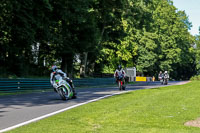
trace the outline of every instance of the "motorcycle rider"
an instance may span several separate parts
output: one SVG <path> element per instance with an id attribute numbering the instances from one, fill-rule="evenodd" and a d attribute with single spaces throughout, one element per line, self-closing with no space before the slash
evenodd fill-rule
<path id="1" fill-rule="evenodd" d="M 163 79 L 163 74 L 161 70 L 160 73 L 158 75 L 158 79 L 161 80 Z"/>
<path id="2" fill-rule="evenodd" d="M 71 98 L 76 98 L 76 94 L 75 89 L 73 83 L 73 81 L 68 77 L 67 76 L 66 72 L 65 74 L 61 69 L 57 69 L 59 68 L 55 65 L 52 66 L 52 71 L 50 75 L 50 82 L 54 89 L 54 91 L 58 92 L 56 90 L 56 88 L 57 86 L 55 82 L 57 74 L 58 75 L 62 76 L 62 78 L 68 82 L 72 88 L 72 90 L 74 94 L 75 95 Z"/>
<path id="3" fill-rule="evenodd" d="M 163 77 L 163 84 L 167 85 L 168 84 L 169 76 L 168 72 L 166 71 L 165 70 Z"/>
<path id="4" fill-rule="evenodd" d="M 116 82 L 117 82 L 117 78 L 122 75 L 123 76 L 123 80 L 124 80 L 124 78 L 126 74 L 125 71 L 123 70 L 121 65 L 118 65 L 118 68 L 115 70 L 114 76 L 116 78 Z M 124 82 L 124 81 L 123 81 Z"/>
<path id="5" fill-rule="evenodd" d="M 169 79 L 169 75 L 167 71 L 164 72 L 164 78 L 165 76 L 168 80 Z"/>

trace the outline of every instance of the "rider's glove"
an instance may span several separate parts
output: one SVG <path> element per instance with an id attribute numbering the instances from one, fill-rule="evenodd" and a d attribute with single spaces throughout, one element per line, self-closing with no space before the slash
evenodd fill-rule
<path id="1" fill-rule="evenodd" d="M 68 77 L 63 78 L 68 82 L 72 82 L 72 80 Z"/>
<path id="2" fill-rule="evenodd" d="M 63 79 L 68 80 L 70 78 L 66 77 L 63 77 Z"/>
<path id="3" fill-rule="evenodd" d="M 52 87 L 57 88 L 57 85 L 55 84 L 52 85 L 54 86 Z"/>

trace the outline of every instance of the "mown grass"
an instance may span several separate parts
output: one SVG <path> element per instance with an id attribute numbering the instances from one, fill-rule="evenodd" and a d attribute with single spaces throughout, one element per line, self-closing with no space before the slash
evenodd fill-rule
<path id="1" fill-rule="evenodd" d="M 54 116 L 50 117 L 10 131 L 12 133 L 79 133 L 94 132 L 97 133 L 116 133 L 114 132 L 125 133 L 200 133 L 200 128 L 192 127 L 188 127 L 184 126 L 184 122 L 200 117 L 200 81 L 194 81 L 184 85 L 171 86 L 153 89 L 149 89 L 133 91 L 125 94 L 115 96 L 72 109 Z"/>

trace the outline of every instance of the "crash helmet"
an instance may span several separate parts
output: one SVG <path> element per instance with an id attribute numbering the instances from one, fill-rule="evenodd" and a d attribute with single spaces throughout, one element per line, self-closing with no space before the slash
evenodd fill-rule
<path id="1" fill-rule="evenodd" d="M 165 71 L 165 75 L 166 74 L 169 72 Z"/>
<path id="2" fill-rule="evenodd" d="M 52 71 L 54 72 L 59 68 L 55 65 L 52 66 Z"/>
<path id="3" fill-rule="evenodd" d="M 122 68 L 122 66 L 120 65 L 118 65 L 118 70 L 121 70 Z"/>

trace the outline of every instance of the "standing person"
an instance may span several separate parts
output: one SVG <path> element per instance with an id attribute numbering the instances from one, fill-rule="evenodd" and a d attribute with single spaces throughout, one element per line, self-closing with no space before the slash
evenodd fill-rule
<path id="1" fill-rule="evenodd" d="M 54 91 L 56 91 L 56 87 L 55 80 L 56 80 L 58 75 L 61 76 L 62 76 L 62 78 L 66 80 L 70 85 L 72 88 L 72 90 L 74 94 L 72 98 L 76 98 L 76 94 L 75 89 L 73 83 L 73 81 L 68 77 L 67 76 L 66 72 L 65 74 L 61 69 L 57 69 L 59 68 L 55 65 L 52 66 L 52 71 L 50 75 L 50 82 L 54 89 Z"/>
<path id="2" fill-rule="evenodd" d="M 155 81 L 155 77 L 153 75 L 152 79 L 153 83 Z"/>

